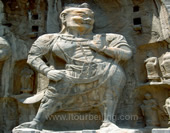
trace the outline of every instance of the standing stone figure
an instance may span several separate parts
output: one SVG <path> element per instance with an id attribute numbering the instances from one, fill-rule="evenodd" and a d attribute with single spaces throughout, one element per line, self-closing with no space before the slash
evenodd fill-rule
<path id="1" fill-rule="evenodd" d="M 147 93 L 145 95 L 145 100 L 143 100 L 143 104 L 140 106 L 142 111 L 143 116 L 144 116 L 146 124 L 146 128 L 160 127 L 159 126 L 160 124 L 158 116 L 158 106 L 155 100 L 153 99 L 152 98 L 151 94 Z"/>
<path id="2" fill-rule="evenodd" d="M 163 56 L 163 62 L 161 64 L 162 71 L 163 77 L 165 80 L 170 79 L 170 52 L 166 52 Z"/>
<path id="3" fill-rule="evenodd" d="M 160 78 L 158 74 L 158 61 L 157 57 L 148 57 L 145 61 L 144 60 L 145 64 L 147 72 L 147 77 L 150 82 L 155 82 L 159 81 Z"/>
<path id="4" fill-rule="evenodd" d="M 6 61 L 11 55 L 11 49 L 9 44 L 6 39 L 5 39 L 2 37 L 0 37 L 0 95 L 5 95 L 5 93 L 7 90 L 6 86 L 6 82 L 8 83 L 9 76 L 8 72 L 9 73 L 8 63 Z"/>
<path id="5" fill-rule="evenodd" d="M 122 35 L 109 33 L 103 34 L 95 34 L 92 32 L 94 21 L 94 12 L 90 9 L 86 3 L 85 3 L 81 5 L 72 5 L 68 6 L 61 12 L 60 17 L 62 24 L 62 29 L 60 33 L 50 34 L 46 34 L 40 37 L 36 40 L 32 46 L 28 56 L 28 63 L 37 71 L 47 76 L 50 80 L 49 85 L 45 91 L 44 95 L 41 101 L 41 104 L 37 113 L 33 121 L 21 124 L 18 128 L 27 127 L 37 129 L 41 129 L 44 122 L 50 115 L 57 111 L 65 110 L 76 111 L 80 111 L 89 110 L 93 107 L 99 107 L 104 118 L 102 127 L 106 127 L 111 125 L 115 125 L 111 122 L 111 116 L 114 116 L 115 112 L 121 93 L 126 81 L 126 78 L 123 70 L 119 64 L 119 61 L 126 61 L 130 59 L 132 55 L 132 52 L 124 37 Z M 65 67 L 61 70 L 57 70 L 56 64 L 57 60 L 54 60 L 56 56 L 66 62 Z M 47 65 L 43 59 L 45 57 L 49 65 Z"/>
<path id="6" fill-rule="evenodd" d="M 169 120 L 168 124 L 170 124 L 170 96 L 168 99 L 167 97 L 164 107 L 163 105 L 164 110 L 167 114 L 169 116 Z"/>
<path id="7" fill-rule="evenodd" d="M 33 70 L 29 69 L 31 68 L 25 67 L 21 72 L 21 92 L 28 93 L 32 92 L 33 90 L 33 76 L 34 74 Z"/>
<path id="8" fill-rule="evenodd" d="M 5 20 L 4 5 L 3 3 L 2 0 L 0 0 L 0 24 L 2 24 Z"/>
<path id="9" fill-rule="evenodd" d="M 2 37 L 0 37 L 0 61 L 4 61 L 8 59 L 10 57 L 11 53 L 11 51 L 9 43 Z"/>

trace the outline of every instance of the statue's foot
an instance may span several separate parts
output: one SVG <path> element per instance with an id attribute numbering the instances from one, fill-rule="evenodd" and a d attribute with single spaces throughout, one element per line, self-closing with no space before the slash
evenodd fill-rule
<path id="1" fill-rule="evenodd" d="M 104 121 L 100 127 L 100 131 L 99 129 L 98 133 L 114 133 L 112 132 L 117 133 L 126 133 L 128 132 L 124 131 L 113 123 L 109 121 Z"/>
<path id="2" fill-rule="evenodd" d="M 113 123 L 109 121 L 104 121 L 100 127 L 100 129 L 103 128 L 111 127 L 118 128 L 120 128 Z"/>
<path id="3" fill-rule="evenodd" d="M 42 130 L 42 124 L 39 122 L 32 120 L 34 121 L 28 122 L 22 123 L 22 124 L 16 127 L 15 128 L 15 129 L 28 128 L 40 130 Z"/>
<path id="4" fill-rule="evenodd" d="M 169 120 L 168 125 L 170 125 L 170 121 Z"/>

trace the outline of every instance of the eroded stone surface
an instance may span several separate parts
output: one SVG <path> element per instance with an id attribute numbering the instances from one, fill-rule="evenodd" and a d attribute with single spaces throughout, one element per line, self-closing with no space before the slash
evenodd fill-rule
<path id="1" fill-rule="evenodd" d="M 154 129 L 153 128 L 152 133 L 169 133 L 170 131 L 170 129 Z"/>
<path id="2" fill-rule="evenodd" d="M 170 51 L 169 30 L 168 13 L 163 3 L 159 0 L 152 1 L 136 0 L 129 1 L 125 0 L 121 0 L 117 1 L 113 0 L 97 0 L 93 1 L 85 0 L 79 1 L 81 0 L 43 0 L 39 1 L 29 0 L 0 0 L 0 35 L 8 44 L 9 51 L 7 55 L 8 57 L 0 62 L 0 87 L 1 100 L 0 121 L 0 132 L 11 133 L 12 128 L 21 123 L 32 120 L 36 114 L 40 103 L 35 103 L 41 99 L 41 97 L 34 97 L 37 92 L 42 92 L 48 86 L 49 82 L 48 78 L 40 73 L 38 73 L 28 66 L 26 62 L 28 54 L 33 42 L 37 39 L 37 37 L 47 33 L 58 33 L 61 28 L 61 23 L 58 16 L 67 4 L 74 3 L 80 4 L 84 2 L 88 3 L 95 14 L 95 22 L 93 33 L 111 33 L 120 34 L 124 36 L 131 47 L 134 55 L 126 64 L 120 62 L 124 69 L 127 79 L 126 84 L 122 93 L 120 101 L 117 108 L 115 120 L 117 125 L 122 127 L 141 128 L 146 126 L 146 122 L 139 105 L 143 103 L 145 93 L 150 93 L 157 102 L 158 106 L 158 116 L 160 120 L 160 127 L 168 127 L 168 115 L 163 110 L 163 106 L 167 98 L 170 97 L 169 90 L 170 81 L 168 75 L 169 69 L 168 65 L 169 63 L 168 56 L 164 58 L 164 55 Z M 47 128 L 60 131 L 67 130 L 66 131 L 88 129 L 99 129 L 101 124 L 101 119 L 98 121 L 75 121 L 47 120 L 45 124 Z M 152 53 L 151 57 L 157 58 L 157 70 L 155 71 L 159 76 L 158 80 L 152 82 L 148 78 L 146 64 L 144 62 L 148 57 L 148 53 Z M 22 70 L 29 67 L 35 74 L 29 79 L 30 85 L 28 85 L 31 91 L 22 91 L 21 89 L 23 85 L 22 80 Z M 65 62 L 55 56 L 54 58 L 58 61 L 56 65 L 56 69 L 63 69 L 65 66 Z M 101 117 L 100 111 L 95 108 L 95 111 L 90 110 L 90 112 L 81 112 L 81 115 L 92 114 L 95 116 Z M 57 115 L 65 115 L 76 114 L 80 112 L 61 112 Z M 83 97 L 76 100 L 76 102 L 81 103 L 87 101 L 88 97 Z M 93 99 L 98 99 L 99 97 L 98 92 Z M 12 96 L 17 100 L 10 100 Z M 6 112 L 11 112 L 12 116 L 11 116 Z M 13 118 L 14 114 L 16 116 L 15 121 Z M 81 90 L 85 88 L 80 85 Z M 169 5 L 167 0 L 165 4 Z"/>
<path id="3" fill-rule="evenodd" d="M 60 15 L 60 18 L 62 22 L 62 28 L 60 33 L 56 34 L 46 34 L 38 38 L 33 44 L 29 53 L 27 62 L 38 72 L 42 73 L 50 80 L 49 85 L 46 89 L 36 116 L 31 122 L 27 122 L 20 125 L 15 129 L 24 128 L 43 129 L 43 123 L 54 113 L 61 110 L 68 111 L 84 111 L 89 110 L 93 107 L 99 108 L 103 117 L 103 125 L 102 123 L 101 128 L 107 127 L 117 132 L 114 128 L 119 128 L 112 123 L 114 121 L 110 117 L 115 115 L 115 112 L 121 93 L 126 81 L 125 75 L 120 65 L 119 66 L 120 61 L 126 61 L 130 59 L 132 55 L 132 52 L 124 37 L 118 34 L 95 34 L 92 32 L 94 21 L 94 12 L 88 8 L 88 4 L 86 3 L 80 5 L 72 5 L 63 10 Z M 54 63 L 58 61 L 53 58 L 52 60 L 52 54 L 58 57 L 66 62 L 64 70 L 57 70 Z M 48 62 L 48 66 L 43 60 L 43 55 Z M 83 101 L 79 103 L 76 101 L 82 97 Z M 45 55 L 49 55 L 49 57 L 45 57 Z M 99 97 L 94 96 L 99 94 Z M 101 131 L 104 132 L 110 132 L 108 131 Z"/>

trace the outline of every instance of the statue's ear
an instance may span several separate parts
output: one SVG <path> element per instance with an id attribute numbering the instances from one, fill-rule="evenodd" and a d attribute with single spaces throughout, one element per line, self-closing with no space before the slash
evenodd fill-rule
<path id="1" fill-rule="evenodd" d="M 66 13 L 62 13 L 60 14 L 60 18 L 63 24 L 64 23 L 66 22 Z"/>

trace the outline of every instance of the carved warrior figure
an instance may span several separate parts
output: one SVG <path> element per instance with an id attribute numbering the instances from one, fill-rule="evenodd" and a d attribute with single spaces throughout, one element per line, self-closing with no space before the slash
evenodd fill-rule
<path id="1" fill-rule="evenodd" d="M 163 62 L 161 64 L 162 71 L 163 77 L 165 80 L 168 79 L 170 79 L 170 52 L 166 52 L 163 56 Z"/>
<path id="2" fill-rule="evenodd" d="M 80 5 L 67 7 L 61 12 L 60 17 L 62 24 L 62 29 L 60 33 L 52 34 L 46 34 L 40 37 L 36 40 L 32 46 L 28 56 L 28 63 L 37 71 L 47 76 L 50 81 L 49 85 L 45 91 L 44 95 L 41 101 L 41 104 L 37 113 L 33 121 L 21 124 L 19 127 L 28 127 L 36 129 L 41 129 L 44 121 L 54 112 L 63 110 L 68 111 L 82 111 L 91 109 L 93 107 L 99 107 L 104 117 L 103 126 L 108 126 L 109 124 L 113 124 L 110 119 L 110 116 L 114 115 L 118 102 L 122 90 L 125 84 L 126 80 L 125 75 L 122 69 L 119 64 L 119 61 L 125 61 L 131 58 L 132 54 L 131 50 L 125 39 L 122 35 L 114 34 L 96 34 L 92 33 L 93 26 L 94 22 L 94 14 L 92 10 L 87 7 L 87 4 Z M 55 55 L 61 59 L 66 62 L 65 69 L 61 70 L 56 69 L 56 64 Z M 48 62 L 49 66 L 43 61 L 44 56 Z"/>
<path id="3" fill-rule="evenodd" d="M 4 6 L 2 0 L 0 0 L 0 13 L 3 13 L 4 11 Z"/>
<path id="4" fill-rule="evenodd" d="M 164 106 L 163 107 L 166 114 L 167 112 L 168 117 L 169 115 L 169 120 L 168 124 L 170 124 L 170 97 L 168 98 L 167 98 Z"/>
<path id="5" fill-rule="evenodd" d="M 146 127 L 147 128 L 149 128 L 158 127 L 160 124 L 158 116 L 158 106 L 155 100 L 153 99 L 152 98 L 151 94 L 147 93 L 145 95 L 145 100 L 143 100 L 143 104 L 140 106 L 142 111 L 143 116 L 145 117 Z"/>
<path id="6" fill-rule="evenodd" d="M 8 59 L 11 54 L 11 51 L 9 43 L 4 39 L 5 38 L 0 37 L 0 61 L 4 61 Z"/>
<path id="7" fill-rule="evenodd" d="M 29 69 L 31 68 L 25 67 L 21 72 L 21 92 L 29 93 L 33 91 L 33 74 L 34 74 L 33 70 Z"/>
<path id="8" fill-rule="evenodd" d="M 7 89 L 6 87 L 7 87 L 5 83 L 8 82 L 9 78 L 9 62 L 7 60 L 11 55 L 11 49 L 9 44 L 6 39 L 5 39 L 2 37 L 0 37 L 0 74 L 1 72 L 0 77 L 0 95 L 3 95 L 4 96 Z"/>
<path id="9" fill-rule="evenodd" d="M 159 81 L 160 78 L 158 74 L 158 61 L 157 57 L 150 57 L 148 58 L 144 61 L 145 63 L 146 68 L 147 72 L 147 78 L 148 78 L 150 82 L 154 82 Z"/>

